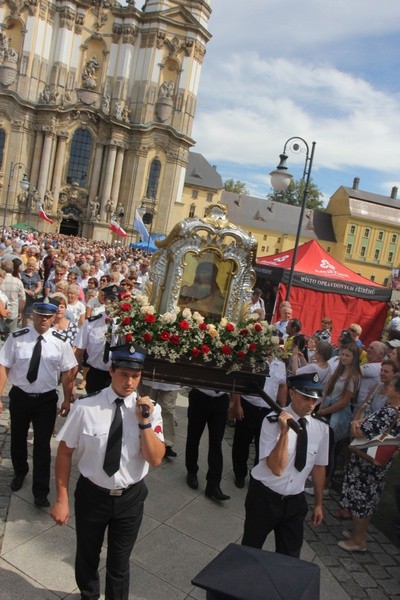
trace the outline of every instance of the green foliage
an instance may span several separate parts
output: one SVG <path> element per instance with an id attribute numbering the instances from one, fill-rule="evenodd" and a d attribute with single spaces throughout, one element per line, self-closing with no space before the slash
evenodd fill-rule
<path id="1" fill-rule="evenodd" d="M 303 197 L 305 184 L 305 180 L 295 180 L 293 179 L 285 191 L 280 191 L 272 190 L 267 196 L 268 199 L 274 202 L 279 202 L 292 205 L 299 206 L 301 205 Z M 308 190 L 306 205 L 307 208 L 317 210 L 324 210 L 323 206 L 323 202 L 321 199 L 322 193 L 317 186 L 310 179 Z"/>
<path id="2" fill-rule="evenodd" d="M 247 194 L 248 192 L 246 188 L 246 184 L 243 182 L 239 180 L 234 181 L 231 177 L 231 179 L 227 179 L 224 183 L 224 190 L 230 192 L 232 192 L 240 194 Z"/>

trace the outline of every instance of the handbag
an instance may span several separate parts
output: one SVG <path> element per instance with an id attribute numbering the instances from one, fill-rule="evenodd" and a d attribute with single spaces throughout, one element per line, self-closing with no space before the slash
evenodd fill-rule
<path id="1" fill-rule="evenodd" d="M 366 438 L 354 438 L 349 445 L 349 450 L 358 457 L 375 466 L 383 468 L 387 466 L 399 450 L 400 441 L 400 437 L 395 437 L 390 433 L 398 421 L 399 415 L 397 411 L 397 415 L 387 429 L 382 433 L 370 439 Z"/>

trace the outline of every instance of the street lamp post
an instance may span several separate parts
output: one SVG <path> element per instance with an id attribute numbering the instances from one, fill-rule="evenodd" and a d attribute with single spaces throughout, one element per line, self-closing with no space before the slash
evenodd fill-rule
<path id="1" fill-rule="evenodd" d="M 312 142 L 311 152 L 308 144 L 303 138 L 295 136 L 288 139 L 285 143 L 283 152 L 280 156 L 280 162 L 275 171 L 270 173 L 272 187 L 278 191 L 284 191 L 289 185 L 293 177 L 287 170 L 286 161 L 288 157 L 286 153 L 288 149 L 295 153 L 306 152 L 306 156 L 302 180 L 305 181 L 303 190 L 301 207 L 291 265 L 287 287 L 286 296 L 286 300 L 290 300 L 290 294 L 297 256 L 297 254 L 308 193 L 316 142 Z"/>
<path id="2" fill-rule="evenodd" d="M 9 200 L 10 191 L 16 168 L 20 169 L 22 168 L 26 169 L 26 166 L 22 163 L 18 162 L 18 163 L 11 162 L 9 174 L 7 187 L 5 204 L 4 208 L 2 230 L 4 236 L 5 230 L 6 216 L 7 216 Z M 30 185 L 26 172 L 19 184 L 22 190 L 27 191 L 29 190 Z"/>

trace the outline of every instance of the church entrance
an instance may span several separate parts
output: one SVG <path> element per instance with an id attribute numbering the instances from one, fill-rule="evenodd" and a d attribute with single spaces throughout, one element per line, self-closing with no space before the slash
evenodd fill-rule
<path id="1" fill-rule="evenodd" d="M 59 233 L 66 235 L 78 236 L 79 222 L 73 219 L 69 218 L 63 218 L 60 225 Z"/>

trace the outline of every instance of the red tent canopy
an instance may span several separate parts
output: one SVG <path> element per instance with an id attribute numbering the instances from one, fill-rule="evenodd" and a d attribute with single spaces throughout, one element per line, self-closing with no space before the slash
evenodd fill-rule
<path id="1" fill-rule="evenodd" d="M 366 343 L 380 339 L 386 316 L 391 293 L 390 289 L 360 276 L 331 257 L 314 239 L 298 247 L 290 297 L 290 301 L 294 310 L 294 316 L 302 321 L 304 333 L 311 334 L 320 328 L 322 316 L 331 316 L 334 324 L 333 337 L 335 343 L 341 330 L 348 327 L 352 322 L 359 323 L 363 329 L 362 340 Z M 285 252 L 257 259 L 256 275 L 262 279 L 275 279 L 278 272 L 280 284 L 278 292 L 277 305 L 285 298 L 286 288 L 294 250 L 292 249 Z"/>

